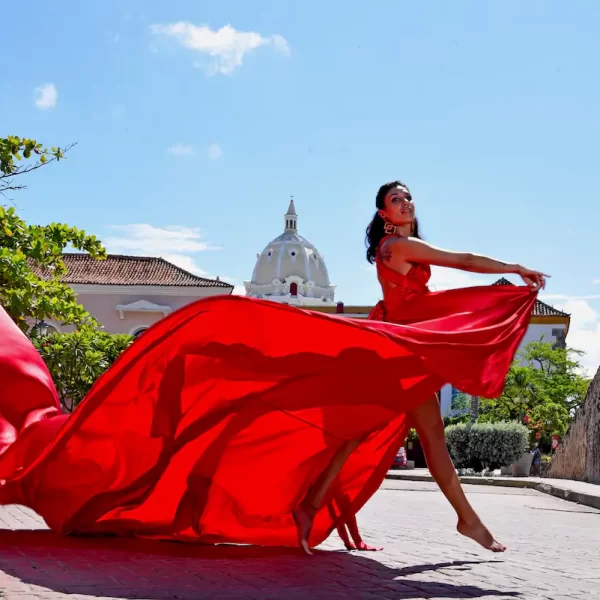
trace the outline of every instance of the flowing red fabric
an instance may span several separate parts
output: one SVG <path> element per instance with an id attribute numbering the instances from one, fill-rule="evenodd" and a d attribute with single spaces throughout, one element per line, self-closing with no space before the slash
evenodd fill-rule
<path id="1" fill-rule="evenodd" d="M 297 545 L 292 512 L 343 442 L 364 438 L 332 486 L 326 503 L 317 515 L 310 542 L 314 546 L 326 539 L 339 520 L 357 512 L 379 487 L 410 426 L 408 413 L 447 382 L 468 393 L 488 397 L 498 396 L 514 353 L 526 330 L 536 294 L 520 286 L 492 286 L 423 294 L 429 270 L 416 266 L 385 304 L 378 305 L 369 321 L 345 319 L 260 300 L 230 296 L 207 298 L 169 315 L 140 336 L 97 383 L 72 415 L 62 416 L 53 383 L 38 353 L 1 308 L 0 318 L 0 504 L 21 503 L 37 511 L 53 530 L 66 534 L 118 534 L 217 543 L 225 542 L 267 545 Z"/>

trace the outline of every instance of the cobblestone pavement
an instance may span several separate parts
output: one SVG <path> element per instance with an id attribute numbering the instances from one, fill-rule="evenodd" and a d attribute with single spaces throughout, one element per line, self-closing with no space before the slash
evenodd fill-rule
<path id="1" fill-rule="evenodd" d="M 179 544 L 110 539 L 61 539 L 44 529 L 39 517 L 18 506 L 0 507 L 0 596 L 5 600 L 109 598 L 160 600 L 174 598 L 190 600 L 244 598 L 296 600 L 373 599 L 437 599 L 452 598 L 583 599 L 600 597 L 600 511 L 572 504 L 529 490 L 476 487 L 467 488 L 470 498 L 497 536 L 510 547 L 506 555 L 490 555 L 455 533 L 453 513 L 432 483 L 387 481 L 358 517 L 366 538 L 384 545 L 384 551 L 375 554 L 345 553 L 334 535 L 313 558 L 301 556 L 297 550 L 232 547 L 209 548 Z"/>

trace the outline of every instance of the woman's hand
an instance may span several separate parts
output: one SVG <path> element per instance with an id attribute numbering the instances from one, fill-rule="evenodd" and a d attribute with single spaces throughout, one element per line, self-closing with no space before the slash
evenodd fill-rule
<path id="1" fill-rule="evenodd" d="M 517 271 L 517 272 L 521 277 L 526 285 L 531 289 L 535 291 L 538 291 L 545 288 L 546 278 L 551 276 L 546 274 L 533 270 L 527 268 L 519 265 Z"/>

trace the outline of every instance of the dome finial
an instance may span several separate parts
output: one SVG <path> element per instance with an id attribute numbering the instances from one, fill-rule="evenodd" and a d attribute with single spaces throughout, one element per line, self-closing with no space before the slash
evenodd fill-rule
<path id="1" fill-rule="evenodd" d="M 287 211 L 284 217 L 285 219 L 285 231 L 289 232 L 293 232 L 297 231 L 297 214 L 295 208 L 293 194 L 290 198 L 290 202 Z"/>

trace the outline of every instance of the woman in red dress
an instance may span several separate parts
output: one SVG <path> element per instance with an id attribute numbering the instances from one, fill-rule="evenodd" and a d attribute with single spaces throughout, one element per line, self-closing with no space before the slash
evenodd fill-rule
<path id="1" fill-rule="evenodd" d="M 493 274 L 517 273 L 531 290 L 536 291 L 544 287 L 546 274 L 517 265 L 506 263 L 487 257 L 438 249 L 421 241 L 413 200 L 408 187 L 398 180 L 382 185 L 376 197 L 377 211 L 367 230 L 367 259 L 371 264 L 375 263 L 384 298 L 375 308 L 369 319 L 402 324 L 412 321 L 411 314 L 415 302 L 419 302 L 421 296 L 428 293 L 427 283 L 430 277 L 430 265 L 454 268 L 469 272 Z M 464 494 L 445 443 L 444 429 L 438 398 L 434 394 L 412 411 L 411 415 L 423 446 L 429 470 L 458 515 L 457 531 L 472 539 L 493 552 L 503 552 L 506 548 L 495 539 L 481 521 Z M 337 454 L 294 513 L 299 533 L 299 540 L 306 553 L 311 554 L 308 543 L 313 517 L 317 512 L 330 485 L 349 456 L 362 441 L 358 439 L 347 443 Z M 346 524 L 355 542 L 351 543 L 343 523 L 337 531 L 348 549 L 374 550 L 361 540 L 355 518 L 349 518 Z"/>
<path id="2" fill-rule="evenodd" d="M 545 283 L 543 274 L 478 256 L 439 251 L 418 240 L 413 206 L 407 188 L 396 182 L 383 187 L 377 198 L 378 213 L 369 229 L 369 258 L 376 261 L 384 297 L 369 321 L 345 319 L 261 300 L 232 296 L 212 297 L 190 304 L 159 321 L 132 344 L 97 382 L 71 416 L 62 414 L 53 382 L 38 352 L 0 307 L 0 504 L 24 504 L 40 514 L 52 530 L 65 535 L 116 535 L 206 543 L 234 543 L 276 546 L 300 545 L 309 553 L 343 523 L 353 526 L 357 512 L 377 490 L 411 426 L 416 426 L 426 451 L 429 468 L 459 515 L 458 530 L 491 550 L 504 549 L 484 527 L 465 498 L 449 458 L 435 392 L 448 382 L 469 394 L 493 398 L 501 393 L 508 368 L 527 328 L 537 291 Z M 426 293 L 430 263 L 481 272 L 521 274 L 529 287 L 493 286 Z"/>

